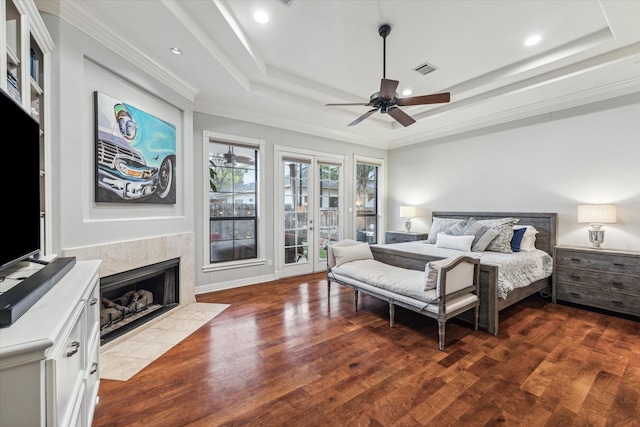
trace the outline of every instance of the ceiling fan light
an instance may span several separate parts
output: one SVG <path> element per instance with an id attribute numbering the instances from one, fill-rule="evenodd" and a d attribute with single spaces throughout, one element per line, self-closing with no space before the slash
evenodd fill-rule
<path id="1" fill-rule="evenodd" d="M 533 35 L 526 39 L 524 44 L 526 45 L 524 46 L 532 46 L 538 44 L 541 40 L 541 36 L 539 35 Z"/>
<path id="2" fill-rule="evenodd" d="M 261 24 L 265 24 L 269 21 L 269 17 L 267 13 L 263 10 L 259 10 L 255 12 L 253 16 L 255 21 Z"/>

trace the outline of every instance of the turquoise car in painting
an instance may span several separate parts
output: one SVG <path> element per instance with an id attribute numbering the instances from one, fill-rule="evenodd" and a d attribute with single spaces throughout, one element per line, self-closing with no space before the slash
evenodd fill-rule
<path id="1" fill-rule="evenodd" d="M 175 203 L 176 197 L 175 173 L 176 157 L 176 130 L 174 125 L 146 113 L 130 105 L 118 102 L 109 97 L 96 92 L 97 118 L 96 152 L 97 156 L 97 178 L 96 201 L 101 202 L 117 201 L 128 202 L 134 201 L 152 203 Z"/>

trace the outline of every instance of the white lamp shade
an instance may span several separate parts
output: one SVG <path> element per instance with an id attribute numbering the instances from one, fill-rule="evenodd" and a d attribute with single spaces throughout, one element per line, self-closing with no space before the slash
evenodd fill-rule
<path id="1" fill-rule="evenodd" d="M 400 209 L 400 215 L 402 218 L 409 219 L 416 217 L 417 213 L 417 208 L 414 206 L 401 206 Z"/>
<path id="2" fill-rule="evenodd" d="M 617 219 L 617 209 L 616 205 L 606 205 L 578 205 L 577 212 L 577 219 L 578 223 L 591 223 L 596 224 L 611 223 L 615 223 Z"/>

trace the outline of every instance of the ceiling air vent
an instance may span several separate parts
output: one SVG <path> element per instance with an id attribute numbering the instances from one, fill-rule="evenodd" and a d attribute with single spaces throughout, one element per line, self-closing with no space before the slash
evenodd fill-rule
<path id="1" fill-rule="evenodd" d="M 291 4 L 293 0 L 275 0 L 282 4 L 286 6 L 289 6 Z"/>
<path id="2" fill-rule="evenodd" d="M 436 67 L 426 62 L 414 68 L 413 70 L 418 72 L 424 75 L 428 74 L 437 69 Z"/>

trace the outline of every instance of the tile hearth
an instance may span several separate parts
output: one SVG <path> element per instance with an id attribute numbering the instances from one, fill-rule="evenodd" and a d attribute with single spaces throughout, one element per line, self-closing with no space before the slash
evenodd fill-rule
<path id="1" fill-rule="evenodd" d="M 132 377 L 178 343 L 229 307 L 229 304 L 195 303 L 173 310 L 160 320 L 152 323 L 149 327 L 143 327 L 102 346 L 100 357 L 100 378 L 125 381 Z"/>

